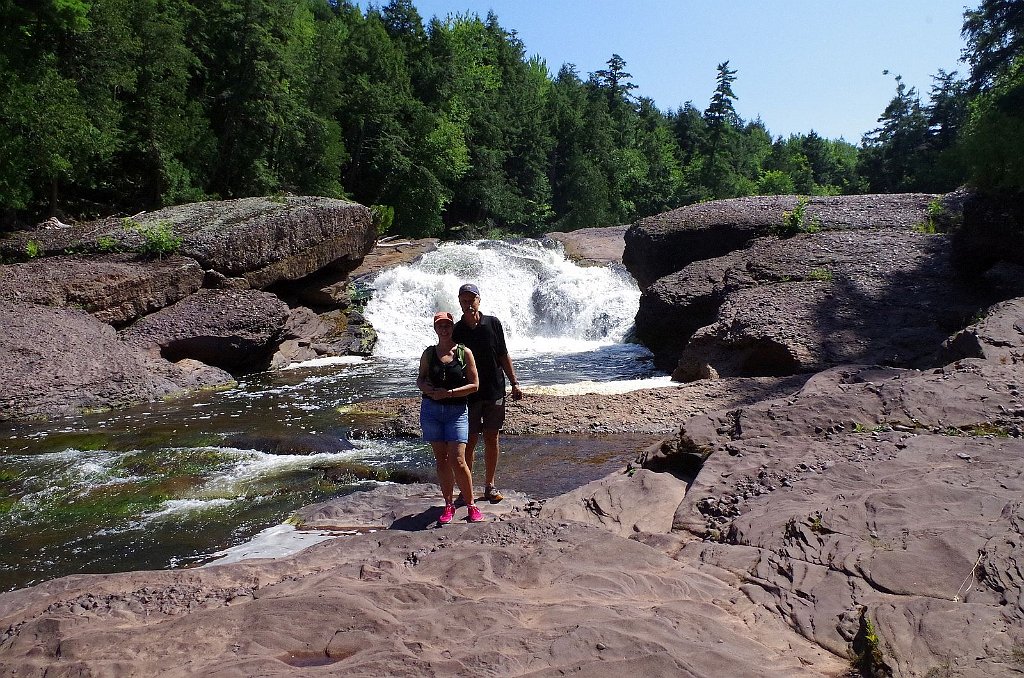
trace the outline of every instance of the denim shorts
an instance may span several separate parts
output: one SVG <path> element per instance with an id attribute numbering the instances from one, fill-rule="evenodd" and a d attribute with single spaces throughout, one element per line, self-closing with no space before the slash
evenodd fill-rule
<path id="1" fill-rule="evenodd" d="M 421 398 L 420 423 L 424 440 L 431 442 L 467 442 L 469 429 L 468 409 L 466 403 L 452 404 L 434 401 L 428 398 Z"/>

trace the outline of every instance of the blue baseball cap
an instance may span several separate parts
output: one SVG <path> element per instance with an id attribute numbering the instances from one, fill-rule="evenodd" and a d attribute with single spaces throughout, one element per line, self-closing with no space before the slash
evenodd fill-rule
<path id="1" fill-rule="evenodd" d="M 461 286 L 458 293 L 460 295 L 464 293 L 470 293 L 478 297 L 480 296 L 479 288 L 476 285 L 467 283 Z"/>

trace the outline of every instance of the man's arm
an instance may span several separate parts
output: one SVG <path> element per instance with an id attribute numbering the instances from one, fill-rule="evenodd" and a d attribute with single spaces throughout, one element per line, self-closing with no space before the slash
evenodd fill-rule
<path id="1" fill-rule="evenodd" d="M 509 380 L 511 385 L 511 394 L 513 400 L 518 400 L 522 398 L 523 394 L 521 390 L 509 355 L 506 353 L 499 358 L 499 365 Z"/>

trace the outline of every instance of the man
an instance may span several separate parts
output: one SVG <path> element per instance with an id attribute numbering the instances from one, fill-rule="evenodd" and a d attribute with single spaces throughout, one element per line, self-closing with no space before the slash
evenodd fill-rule
<path id="1" fill-rule="evenodd" d="M 478 287 L 473 284 L 464 284 L 459 288 L 458 300 L 463 313 L 453 332 L 453 340 L 468 347 L 475 357 L 479 379 L 479 390 L 469 397 L 469 434 L 466 449 L 466 462 L 472 470 L 476 444 L 482 432 L 485 449 L 485 491 L 484 498 L 492 503 L 499 503 L 504 498 L 495 486 L 496 467 L 499 454 L 499 433 L 505 417 L 505 376 L 510 380 L 512 400 L 519 400 L 523 395 L 507 350 L 503 328 L 498 318 L 479 313 L 480 295 Z"/>

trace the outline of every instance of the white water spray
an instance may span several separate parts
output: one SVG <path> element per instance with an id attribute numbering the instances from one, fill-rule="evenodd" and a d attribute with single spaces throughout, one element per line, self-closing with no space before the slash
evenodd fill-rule
<path id="1" fill-rule="evenodd" d="M 457 318 L 462 314 L 457 301 L 458 288 L 467 281 L 476 284 L 481 290 L 481 311 L 502 321 L 510 351 L 520 355 L 577 353 L 621 342 L 632 326 L 639 302 L 640 290 L 625 271 L 603 267 L 581 267 L 566 259 L 560 247 L 548 247 L 533 239 L 519 242 L 479 241 L 468 243 L 445 243 L 413 264 L 386 270 L 374 280 L 372 297 L 366 308 L 366 316 L 378 332 L 377 357 L 410 359 L 418 356 L 423 347 L 437 341 L 430 322 L 434 312 L 449 311 Z"/>

